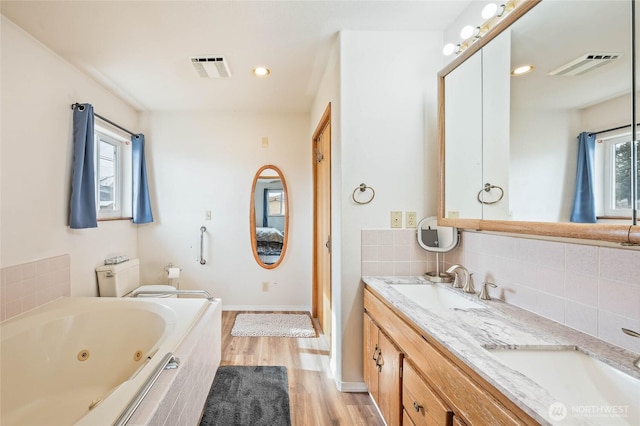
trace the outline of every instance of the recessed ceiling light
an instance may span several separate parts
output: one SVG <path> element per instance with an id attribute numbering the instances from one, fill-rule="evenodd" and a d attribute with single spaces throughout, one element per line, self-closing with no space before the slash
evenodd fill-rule
<path id="1" fill-rule="evenodd" d="M 257 77 L 265 77 L 269 75 L 270 75 L 271 72 L 269 68 L 263 67 L 260 66 L 253 69 L 252 73 Z"/>
<path id="2" fill-rule="evenodd" d="M 518 76 L 526 74 L 533 71 L 536 68 L 532 65 L 525 65 L 516 68 L 512 70 L 511 75 L 514 76 Z"/>

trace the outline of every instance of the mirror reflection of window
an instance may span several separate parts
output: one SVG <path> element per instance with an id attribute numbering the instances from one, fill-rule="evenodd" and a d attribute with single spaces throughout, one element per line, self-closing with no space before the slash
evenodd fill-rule
<path id="1" fill-rule="evenodd" d="M 283 216 L 286 212 L 286 206 L 284 203 L 284 194 L 283 190 L 279 190 L 269 189 L 267 197 L 268 197 L 268 211 L 269 216 Z"/>
<path id="2" fill-rule="evenodd" d="M 638 163 L 634 169 L 631 163 L 631 152 L 632 146 L 631 135 L 629 134 L 602 140 L 600 142 L 603 146 L 605 153 L 603 162 L 604 178 L 603 200 L 604 206 L 604 215 L 615 218 L 630 217 L 632 205 L 631 195 L 632 191 L 633 171 L 635 169 L 637 174 L 636 179 L 640 178 L 640 159 L 637 159 Z M 638 202 L 640 202 L 640 195 L 638 195 Z"/>

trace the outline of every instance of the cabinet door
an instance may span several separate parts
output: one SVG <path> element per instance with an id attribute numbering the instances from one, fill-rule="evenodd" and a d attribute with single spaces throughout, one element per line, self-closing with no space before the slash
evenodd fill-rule
<path id="1" fill-rule="evenodd" d="M 377 362 L 379 355 L 380 349 L 378 345 L 378 337 L 379 329 L 367 314 L 364 314 L 363 329 L 364 329 L 363 354 L 363 360 L 364 380 L 371 395 L 377 403 L 379 401 L 378 394 L 379 383 L 378 380 L 378 369 Z"/>
<path id="2" fill-rule="evenodd" d="M 381 412 L 388 426 L 397 426 L 401 425 L 402 418 L 401 391 L 402 386 L 401 379 L 402 354 L 381 331 L 378 336 L 378 344 L 380 348 L 380 357 L 378 360 L 379 369 L 378 404 Z"/>

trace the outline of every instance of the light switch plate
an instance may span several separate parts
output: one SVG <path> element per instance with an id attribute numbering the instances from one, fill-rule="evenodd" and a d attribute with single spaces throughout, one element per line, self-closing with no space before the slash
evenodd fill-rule
<path id="1" fill-rule="evenodd" d="M 401 228 L 402 226 L 402 212 L 400 211 L 391 211 L 391 228 Z"/>

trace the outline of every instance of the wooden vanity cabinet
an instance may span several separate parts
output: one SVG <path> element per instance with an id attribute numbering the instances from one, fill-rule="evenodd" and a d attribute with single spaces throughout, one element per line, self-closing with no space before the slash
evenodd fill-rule
<path id="1" fill-rule="evenodd" d="M 402 426 L 401 389 L 401 382 L 402 354 L 369 316 L 364 314 L 364 355 L 363 359 L 365 382 L 388 426 Z"/>
<path id="2" fill-rule="evenodd" d="M 367 286 L 364 293 L 365 322 L 370 321 L 376 325 L 379 335 L 392 336 L 395 343 L 404 356 L 403 399 L 404 410 L 398 409 L 399 414 L 417 426 L 425 424 L 444 425 L 539 425 L 536 421 L 450 352 L 428 334 L 422 331 L 399 311 L 389 306 L 371 289 Z M 429 407 L 424 414 L 415 412 L 413 400 L 424 407 Z M 431 401 L 423 403 L 419 401 Z"/>

